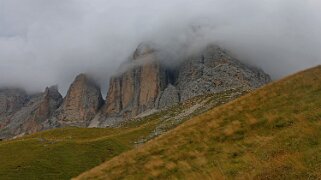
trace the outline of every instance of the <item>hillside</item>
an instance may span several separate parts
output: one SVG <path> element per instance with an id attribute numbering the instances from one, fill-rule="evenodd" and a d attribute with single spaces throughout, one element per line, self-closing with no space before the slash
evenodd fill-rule
<path id="1" fill-rule="evenodd" d="M 154 138 L 188 119 L 209 109 L 231 100 L 245 93 L 237 89 L 220 93 L 196 97 L 186 102 L 161 111 L 155 112 L 154 113 L 131 121 L 125 122 L 117 128 L 106 128 L 102 129 L 96 128 L 69 128 L 55 129 L 38 133 L 13 140 L 5 141 L 0 142 L 0 179 L 21 179 L 22 176 L 26 179 L 56 179 L 69 179 L 106 161 L 124 152 L 134 148 Z"/>
<path id="2" fill-rule="evenodd" d="M 120 179 L 124 178 L 135 179 L 167 178 L 192 179 L 198 178 L 235 179 L 321 179 L 321 173 L 321 94 L 321 65 L 291 76 L 262 88 L 225 105 L 213 109 L 205 113 L 195 117 L 171 131 L 147 143 L 141 147 L 122 154 L 103 164 L 81 175 L 77 179 Z"/>

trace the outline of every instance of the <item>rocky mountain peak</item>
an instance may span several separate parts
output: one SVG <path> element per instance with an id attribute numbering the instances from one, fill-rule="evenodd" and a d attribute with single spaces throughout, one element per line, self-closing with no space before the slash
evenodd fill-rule
<path id="1" fill-rule="evenodd" d="M 62 99 L 62 95 L 60 94 L 58 90 L 58 86 L 55 85 L 55 86 L 46 87 L 45 92 L 44 91 L 45 96 L 51 97 L 55 99 Z"/>
<path id="2" fill-rule="evenodd" d="M 109 90 L 106 99 L 106 105 L 102 110 L 103 117 L 99 120 L 108 125 L 123 120 L 134 117 L 146 111 L 159 108 L 164 108 L 172 105 L 176 103 L 183 102 L 196 96 L 212 93 L 217 93 L 233 89 L 253 89 L 262 86 L 270 81 L 270 77 L 261 70 L 247 65 L 233 57 L 218 46 L 214 45 L 208 46 L 201 51 L 187 58 L 179 65 L 175 68 L 162 65 L 161 60 L 155 55 L 155 51 L 150 45 L 142 43 L 135 51 L 133 57 L 137 59 L 145 59 L 144 63 L 129 69 L 121 74 L 114 77 L 110 80 Z"/>
<path id="3" fill-rule="evenodd" d="M 19 109 L 12 113 L 8 114 L 2 118 L 6 120 L 1 122 L 0 129 L 0 138 L 4 138 L 33 133 L 43 129 L 47 126 L 48 120 L 51 116 L 61 104 L 63 99 L 56 87 L 45 88 L 47 89 L 43 93 L 39 93 L 28 95 L 22 90 L 10 90 L 10 92 L 6 97 L 7 99 L 12 97 L 14 94 L 16 98 L 18 93 L 20 98 L 22 93 L 24 101 L 19 100 L 14 102 L 19 104 Z"/>
<path id="4" fill-rule="evenodd" d="M 101 94 L 100 88 L 95 81 L 91 79 L 91 78 L 84 74 L 81 74 L 76 77 L 74 81 L 71 85 L 66 96 L 62 105 L 59 109 L 57 115 L 58 121 L 63 125 L 69 125 L 86 126 L 88 122 L 95 116 L 101 106 L 103 105 L 104 101 Z"/>
<path id="5" fill-rule="evenodd" d="M 103 116 L 102 119 L 113 119 L 118 118 L 125 119 L 134 117 L 139 114 L 147 110 L 155 108 L 157 106 L 156 102 L 160 92 L 165 88 L 166 81 L 166 72 L 160 63 L 155 54 L 155 50 L 149 44 L 143 43 L 138 46 L 133 55 L 133 59 L 140 62 L 135 65 L 127 69 L 127 70 L 120 74 L 111 78 L 107 95 L 106 100 L 106 104 L 102 111 Z"/>
<path id="6" fill-rule="evenodd" d="M 155 51 L 155 49 L 154 49 L 152 44 L 150 43 L 144 42 L 146 43 L 142 43 L 139 45 L 138 46 L 135 51 L 133 55 L 133 60 L 136 60 L 143 57 L 147 55 L 153 54 Z"/>
<path id="7" fill-rule="evenodd" d="M 177 86 L 180 91 L 180 95 L 182 102 L 190 98 L 200 95 L 208 93 L 215 93 L 225 91 L 225 90 L 238 88 L 245 89 L 254 89 L 259 87 L 267 83 L 271 80 L 269 76 L 260 69 L 246 64 L 238 60 L 222 49 L 217 46 L 211 46 L 207 47 L 204 51 L 189 58 L 182 63 L 179 68 L 179 73 L 177 82 Z"/>
<path id="8" fill-rule="evenodd" d="M 86 80 L 87 82 L 89 78 L 86 74 L 82 73 L 78 75 L 77 75 L 74 80 L 73 83 L 81 82 L 86 83 Z"/>
<path id="9" fill-rule="evenodd" d="M 57 86 L 46 87 L 45 91 L 42 96 L 42 100 L 39 109 L 39 115 L 43 115 L 43 116 L 47 117 L 51 116 L 54 112 L 61 104 L 63 100 L 63 98 L 61 94 L 59 93 L 58 88 Z"/>
<path id="10" fill-rule="evenodd" d="M 63 99 L 56 86 L 49 87 L 42 93 L 28 95 L 24 90 L 16 89 L 0 89 L 0 137 L 10 137 L 21 134 L 34 132 L 45 129 L 64 126 L 97 127 L 104 127 L 112 125 L 116 125 L 122 121 L 137 117 L 142 114 L 169 107 L 175 104 L 184 102 L 196 96 L 212 93 L 219 93 L 234 89 L 242 91 L 254 89 L 263 85 L 270 81 L 270 77 L 261 70 L 241 62 L 219 47 L 214 45 L 208 46 L 201 51 L 183 59 L 177 59 L 178 63 L 171 67 L 167 64 L 163 64 L 164 56 L 158 56 L 159 51 L 151 43 L 141 43 L 134 52 L 131 60 L 122 65 L 123 70 L 110 79 L 106 101 L 103 100 L 99 85 L 89 76 L 85 74 L 80 74 L 75 78 L 70 87 L 65 98 Z"/>

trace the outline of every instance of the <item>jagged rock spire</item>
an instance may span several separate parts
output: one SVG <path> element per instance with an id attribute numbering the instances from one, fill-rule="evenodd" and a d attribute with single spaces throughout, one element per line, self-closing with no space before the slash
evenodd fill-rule
<path id="1" fill-rule="evenodd" d="M 66 96 L 62 105 L 59 109 L 57 114 L 58 120 L 61 124 L 82 126 L 86 126 L 90 120 L 94 118 L 100 107 L 103 105 L 104 101 L 101 94 L 100 88 L 94 81 L 84 74 L 81 74 L 76 77 L 74 81 L 71 85 Z"/>

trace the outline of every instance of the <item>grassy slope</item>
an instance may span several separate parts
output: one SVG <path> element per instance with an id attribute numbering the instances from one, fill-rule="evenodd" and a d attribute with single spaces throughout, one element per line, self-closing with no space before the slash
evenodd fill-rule
<path id="1" fill-rule="evenodd" d="M 321 66 L 304 71 L 267 86 L 220 107 L 211 110 L 186 122 L 175 129 L 153 140 L 138 148 L 122 154 L 81 175 L 77 179 L 117 179 L 121 178 L 136 179 L 164 178 L 194 179 L 198 178 L 235 179 L 321 179 L 321 173 Z"/>
<path id="2" fill-rule="evenodd" d="M 136 140 L 149 134 L 152 130 L 155 123 L 146 123 L 138 127 L 134 127 L 114 129 L 92 129 L 78 128 L 56 129 L 40 133 L 20 139 L 0 143 L 0 179 L 28 179 L 68 179 L 105 161 L 123 152 L 133 148 Z"/>
<path id="3" fill-rule="evenodd" d="M 69 128 L 67 129 L 62 129 L 45 132 L 29 137 L 13 141 L 4 142 L 0 144 L 0 179 L 18 179 L 23 177 L 27 179 L 67 179 L 78 174 L 83 171 L 105 161 L 105 160 L 117 155 L 131 148 L 129 146 L 125 140 L 118 140 L 120 136 L 118 131 L 114 131 L 109 129 L 87 129 Z"/>
<path id="4" fill-rule="evenodd" d="M 0 179 L 34 179 L 69 179 L 104 162 L 118 155 L 123 152 L 134 148 L 158 135 L 155 130 L 161 133 L 175 127 L 180 123 L 204 111 L 204 105 L 191 114 L 182 117 L 181 115 L 187 109 L 199 103 L 205 102 L 208 108 L 219 105 L 228 101 L 235 96 L 241 96 L 240 90 L 231 90 L 223 93 L 198 97 L 184 103 L 146 117 L 125 123 L 119 128 L 94 129 L 74 128 L 56 129 L 43 132 L 21 138 L 15 140 L 0 142 Z M 172 117 L 181 116 L 177 119 Z"/>

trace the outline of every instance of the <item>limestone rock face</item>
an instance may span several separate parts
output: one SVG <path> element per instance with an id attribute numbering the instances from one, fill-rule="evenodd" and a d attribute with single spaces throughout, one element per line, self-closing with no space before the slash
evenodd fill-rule
<path id="1" fill-rule="evenodd" d="M 170 84 L 169 84 L 167 88 L 160 94 L 160 96 L 158 104 L 158 108 L 160 109 L 171 106 L 180 102 L 180 98 L 178 89 L 174 86 Z"/>
<path id="2" fill-rule="evenodd" d="M 130 118 L 135 116 L 142 112 L 156 107 L 156 101 L 160 92 L 165 88 L 166 83 L 165 70 L 157 60 L 153 50 L 148 47 L 142 47 L 138 48 L 134 53 L 132 61 L 127 62 L 128 70 L 117 76 L 113 77 L 110 81 L 109 90 L 107 94 L 106 101 L 106 105 L 103 109 L 103 115 L 110 117 L 117 117 Z"/>
<path id="3" fill-rule="evenodd" d="M 6 116 L 14 113 L 23 107 L 24 105 L 28 100 L 28 96 L 26 92 L 24 90 L 20 89 L 11 89 L 7 88 L 5 89 L 0 89 L 0 117 Z"/>
<path id="4" fill-rule="evenodd" d="M 61 104 L 63 102 L 63 98 L 61 94 L 58 91 L 57 87 L 54 86 L 49 88 L 47 87 L 43 95 L 42 96 L 42 100 L 39 105 L 39 109 L 37 110 L 36 114 L 38 117 L 47 118 L 51 116 L 54 112 Z"/>
<path id="5" fill-rule="evenodd" d="M 261 70 L 242 63 L 229 55 L 224 51 L 220 48 L 216 46 L 208 46 L 206 50 L 199 54 L 195 56 L 190 58 L 183 62 L 179 69 L 179 73 L 177 82 L 177 86 L 180 92 L 181 102 L 196 96 L 201 95 L 208 93 L 215 93 L 224 91 L 230 89 L 234 88 L 253 89 L 262 86 L 270 81 L 270 77 Z"/>
<path id="6" fill-rule="evenodd" d="M 44 129 L 48 121 L 49 118 L 60 105 L 62 102 L 62 97 L 58 91 L 56 87 L 49 87 L 51 88 L 46 88 L 45 92 L 27 96 L 27 101 L 21 105 L 20 109 L 11 115 L 7 116 L 7 123 L 0 130 L 0 138 L 7 138 L 16 136 L 20 135 L 33 133 Z"/>
<path id="7" fill-rule="evenodd" d="M 15 113 L 18 111 L 28 102 L 29 98 L 27 94 L 24 90 L 16 88 L 7 88 L 3 89 L 0 89 L 0 130 L 4 128 L 9 122 L 10 124 L 10 117 Z"/>
<path id="8" fill-rule="evenodd" d="M 162 78 L 164 73 L 163 69 L 161 68 L 160 64 L 156 63 L 151 63 L 153 64 L 148 64 L 144 65 L 141 69 L 141 74 L 139 80 L 140 84 L 139 95 L 139 102 L 138 100 L 139 108 L 139 113 L 155 107 L 155 103 L 159 93 L 163 90 L 164 87 L 161 87 L 164 83 Z"/>
<path id="9" fill-rule="evenodd" d="M 111 79 L 108 93 L 106 99 L 106 104 L 102 109 L 98 116 L 96 116 L 94 124 L 104 124 L 103 127 L 115 124 L 126 119 L 133 118 L 142 113 L 154 109 L 160 109 L 171 106 L 177 103 L 183 102 L 193 97 L 210 93 L 217 93 L 233 89 L 247 90 L 256 88 L 262 86 L 270 81 L 270 77 L 261 70 L 257 68 L 247 65 L 234 58 L 217 46 L 209 46 L 202 51 L 182 61 L 180 65 L 175 68 L 166 66 L 162 64 L 162 59 L 157 55 L 157 51 L 152 48 L 149 45 L 141 44 L 136 50 L 131 61 L 126 64 L 127 69 Z"/>
<path id="10" fill-rule="evenodd" d="M 56 117 L 59 123 L 63 126 L 68 125 L 83 126 L 87 126 L 89 121 L 94 118 L 99 109 L 104 103 L 99 86 L 92 80 L 85 75 L 81 74 L 76 77 L 74 81 L 71 85 L 65 98 L 64 99 L 63 103 L 56 113 Z"/>
<path id="11" fill-rule="evenodd" d="M 110 79 L 109 89 L 106 97 L 106 101 L 103 100 L 99 86 L 94 81 L 84 74 L 79 74 L 71 85 L 65 98 L 63 100 L 56 87 L 47 88 L 45 92 L 32 95 L 28 95 L 25 91 L 18 89 L 0 89 L 0 139 L 18 135 L 31 133 L 50 128 L 69 126 L 92 127 L 103 127 L 116 125 L 122 121 L 133 118 L 156 111 L 160 109 L 169 107 L 175 104 L 183 102 L 193 97 L 210 93 L 217 93 L 233 89 L 247 90 L 256 88 L 262 86 L 270 81 L 270 77 L 261 70 L 257 68 L 249 66 L 230 56 L 227 52 L 216 46 L 209 46 L 200 52 L 183 60 L 178 59 L 177 62 L 182 62 L 174 67 L 169 67 L 167 63 L 163 63 L 165 56 L 149 44 L 143 43 L 136 50 L 130 60 L 129 60 L 121 66 L 119 73 Z M 164 60 L 168 63 L 168 58 Z"/>

